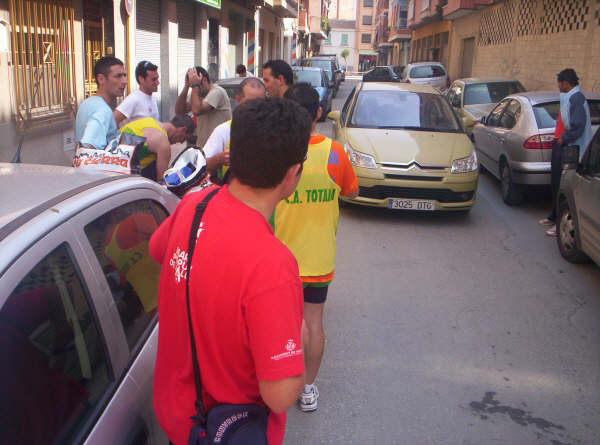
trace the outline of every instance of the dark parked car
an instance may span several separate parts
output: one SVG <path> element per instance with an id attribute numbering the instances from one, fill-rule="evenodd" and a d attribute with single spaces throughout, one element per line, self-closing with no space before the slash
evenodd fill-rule
<path id="1" fill-rule="evenodd" d="M 339 88 L 341 81 L 341 71 L 337 69 L 337 65 L 334 59 L 330 57 L 327 56 L 323 57 L 315 57 L 303 60 L 301 64 L 302 66 L 323 68 L 328 77 L 329 82 L 333 89 L 333 97 L 335 97 Z"/>
<path id="2" fill-rule="evenodd" d="M 398 73 L 393 66 L 377 66 L 363 75 L 362 82 L 401 82 L 401 77 Z"/>
<path id="3" fill-rule="evenodd" d="M 319 94 L 320 101 L 320 105 L 322 109 L 322 114 L 321 121 L 325 120 L 328 113 L 331 111 L 333 94 L 333 89 L 329 84 L 327 76 L 323 69 L 314 67 L 293 67 L 294 77 L 294 83 L 303 82 L 311 84 Z"/>

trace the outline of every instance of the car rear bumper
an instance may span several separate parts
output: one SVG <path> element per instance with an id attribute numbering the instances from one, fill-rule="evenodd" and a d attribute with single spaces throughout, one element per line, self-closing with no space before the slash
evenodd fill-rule
<path id="1" fill-rule="evenodd" d="M 514 183 L 529 185 L 550 185 L 551 181 L 551 162 L 523 162 L 511 161 L 510 165 Z"/>
<path id="2" fill-rule="evenodd" d="M 342 201 L 368 206 L 389 208 L 390 199 L 407 199 L 435 201 L 435 210 L 444 211 L 456 211 L 467 210 L 473 207 L 476 199 L 476 193 L 478 181 L 478 171 L 451 177 L 435 183 L 412 180 L 406 180 L 394 181 L 358 177 L 359 187 L 359 196 L 353 199 L 343 198 Z"/>

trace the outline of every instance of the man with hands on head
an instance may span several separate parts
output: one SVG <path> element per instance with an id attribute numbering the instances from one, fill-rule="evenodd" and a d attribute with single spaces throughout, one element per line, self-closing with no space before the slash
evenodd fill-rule
<path id="1" fill-rule="evenodd" d="M 208 72 L 202 67 L 189 68 L 186 75 L 184 87 L 177 100 L 175 110 L 176 114 L 185 114 L 191 111 L 197 118 L 197 125 L 196 129 L 197 141 L 197 146 L 204 146 L 209 136 L 218 125 L 231 119 L 231 108 L 229 98 L 225 90 L 221 87 L 211 82 Z M 191 87 L 191 92 L 190 101 L 188 101 L 188 94 Z"/>

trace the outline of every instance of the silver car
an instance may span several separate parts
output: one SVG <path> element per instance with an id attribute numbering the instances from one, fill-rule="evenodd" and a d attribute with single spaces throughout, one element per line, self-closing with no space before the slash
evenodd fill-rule
<path id="1" fill-rule="evenodd" d="M 498 78 L 466 78 L 454 81 L 446 93 L 448 100 L 453 107 L 458 116 L 466 122 L 465 129 L 469 135 L 475 123 L 479 121 L 483 116 L 487 116 L 497 103 L 504 98 L 509 95 L 525 91 L 525 88 L 516 79 Z"/>
<path id="2" fill-rule="evenodd" d="M 558 196 L 557 227 L 557 240 L 560 253 L 567 260 L 574 263 L 583 262 L 590 258 L 600 266 L 600 131 L 597 131 L 579 163 L 579 150 L 572 148 L 567 148 Z"/>
<path id="3" fill-rule="evenodd" d="M 431 86 L 441 91 L 446 89 L 451 85 L 446 70 L 442 64 L 438 62 L 417 62 L 408 64 L 404 69 L 402 73 L 402 82 L 415 84 L 418 85 L 426 85 Z"/>
<path id="4" fill-rule="evenodd" d="M 549 185 L 551 181 L 550 176 L 551 153 L 556 122 L 560 108 L 558 92 L 525 92 L 506 97 L 485 117 L 471 130 L 481 166 L 500 179 L 502 198 L 507 205 L 519 205 L 524 199 L 524 185 Z M 600 115 L 600 94 L 586 94 L 592 117 L 592 129 L 596 131 Z"/>
<path id="5" fill-rule="evenodd" d="M 3 359 L 0 382 L 2 398 L 1 443 L 22 444 L 73 443 L 98 444 L 168 444 L 167 439 L 157 423 L 152 406 L 153 373 L 157 342 L 156 290 L 160 268 L 148 255 L 148 240 L 154 230 L 176 207 L 179 199 L 157 184 L 142 177 L 83 172 L 74 168 L 0 163 L 0 349 Z"/>

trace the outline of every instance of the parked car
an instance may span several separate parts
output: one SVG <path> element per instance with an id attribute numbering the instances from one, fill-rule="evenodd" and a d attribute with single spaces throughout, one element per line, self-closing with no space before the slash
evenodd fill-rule
<path id="1" fill-rule="evenodd" d="M 335 98 L 341 82 L 341 75 L 336 69 L 336 65 L 333 59 L 329 57 L 315 57 L 311 58 L 302 60 L 301 66 L 314 67 L 322 68 L 326 73 L 328 77 L 329 82 L 333 90 L 333 97 Z"/>
<path id="2" fill-rule="evenodd" d="M 580 162 L 579 159 L 580 147 L 570 147 L 566 149 L 559 192 L 557 198 L 558 202 L 557 221 L 557 242 L 560 253 L 567 260 L 574 263 L 584 262 L 591 258 L 596 264 L 600 265 L 600 130 L 598 130 L 586 150 Z"/>
<path id="3" fill-rule="evenodd" d="M 560 108 L 558 92 L 523 92 L 508 96 L 495 106 L 488 116 L 482 118 L 479 125 L 474 126 L 472 133 L 481 165 L 501 181 L 501 191 L 504 202 L 509 205 L 518 205 L 525 199 L 524 186 L 535 185 L 549 185 L 551 181 L 550 174 L 551 152 L 556 121 Z M 592 118 L 594 132 L 600 122 L 600 94 L 586 94 Z"/>
<path id="4" fill-rule="evenodd" d="M 327 76 L 323 69 L 314 67 L 293 67 L 294 83 L 301 82 L 305 82 L 311 84 L 319 94 L 320 101 L 320 105 L 322 109 L 322 114 L 321 121 L 324 121 L 332 106 L 333 92 L 333 88 L 330 87 Z"/>
<path id="5" fill-rule="evenodd" d="M 320 53 L 317 55 L 313 57 L 324 58 L 328 58 L 333 59 L 336 72 L 338 72 L 340 77 L 340 82 L 346 81 L 345 80 L 345 73 L 346 69 L 341 67 L 341 65 L 339 62 L 337 54 L 333 54 Z"/>
<path id="6" fill-rule="evenodd" d="M 417 62 L 408 64 L 404 69 L 402 73 L 402 81 L 409 83 L 420 85 L 429 85 L 441 91 L 450 87 L 450 81 L 445 68 L 441 63 L 435 62 Z"/>
<path id="7" fill-rule="evenodd" d="M 334 127 L 335 139 L 344 146 L 358 179 L 359 195 L 354 199 L 342 198 L 346 201 L 363 205 L 397 209 L 431 211 L 440 210 L 468 211 L 474 206 L 478 181 L 478 165 L 474 147 L 446 99 L 433 87 L 393 83 L 368 82 L 358 84 L 350 94 L 341 111 L 332 111 L 328 117 L 335 121 Z"/>
<path id="8" fill-rule="evenodd" d="M 117 444 L 167 444 L 168 440 L 157 423 L 152 406 L 153 374 L 157 341 L 156 295 L 160 267 L 148 254 L 148 240 L 154 230 L 176 207 L 178 198 L 156 183 L 142 177 L 82 171 L 74 168 L 1 163 L 0 169 L 0 351 L 4 358 L 1 374 L 2 443 L 45 444 L 54 443 Z"/>
<path id="9" fill-rule="evenodd" d="M 377 66 L 372 69 L 364 74 L 363 73 L 362 82 L 399 82 L 401 79 L 400 75 L 398 75 L 392 66 Z"/>
<path id="10" fill-rule="evenodd" d="M 497 103 L 509 95 L 525 91 L 521 83 L 514 79 L 496 78 L 468 78 L 454 81 L 448 90 L 446 95 L 450 103 L 459 117 L 466 117 L 467 125 L 465 129 L 470 135 L 473 127 L 483 116 L 487 116 Z"/>

